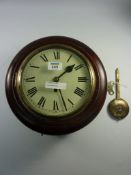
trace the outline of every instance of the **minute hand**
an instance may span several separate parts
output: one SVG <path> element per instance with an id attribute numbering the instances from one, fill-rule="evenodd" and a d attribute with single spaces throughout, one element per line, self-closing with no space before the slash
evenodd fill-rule
<path id="1" fill-rule="evenodd" d="M 65 109 L 67 111 L 66 103 L 65 103 L 61 90 L 59 88 L 60 95 Z"/>
<path id="2" fill-rule="evenodd" d="M 53 79 L 55 80 L 53 81 L 58 82 L 60 77 L 62 77 L 65 73 L 69 73 L 72 72 L 73 68 L 75 65 L 76 64 L 72 65 L 66 67 L 64 72 L 58 76 Z"/>

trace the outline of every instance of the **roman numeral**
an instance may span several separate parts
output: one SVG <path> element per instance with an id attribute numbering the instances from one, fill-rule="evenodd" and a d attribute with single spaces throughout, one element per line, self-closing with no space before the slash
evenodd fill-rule
<path id="1" fill-rule="evenodd" d="M 25 81 L 28 82 L 35 82 L 35 77 L 28 77 L 30 78 L 26 78 Z"/>
<path id="2" fill-rule="evenodd" d="M 86 77 L 78 77 L 78 82 L 87 82 L 88 78 Z"/>
<path id="3" fill-rule="evenodd" d="M 67 61 L 68 62 L 69 62 L 72 56 L 73 55 L 70 55 Z"/>
<path id="4" fill-rule="evenodd" d="M 73 69 L 77 70 L 83 67 L 85 65 L 81 64 L 77 66 Z"/>
<path id="5" fill-rule="evenodd" d="M 37 93 L 37 89 L 38 88 L 34 87 L 32 88 L 27 91 L 29 93 L 27 95 L 31 97 L 32 97 Z"/>
<path id="6" fill-rule="evenodd" d="M 39 68 L 41 67 L 37 66 L 30 65 L 30 67 L 35 68 Z"/>
<path id="7" fill-rule="evenodd" d="M 58 51 L 54 52 L 53 51 L 54 57 L 56 60 L 59 59 L 60 59 L 60 52 Z"/>
<path id="8" fill-rule="evenodd" d="M 71 105 L 75 105 L 74 104 L 69 98 L 68 101 Z"/>
<path id="9" fill-rule="evenodd" d="M 41 57 L 43 61 L 48 62 L 48 60 L 45 54 L 44 54 L 39 57 Z"/>
<path id="10" fill-rule="evenodd" d="M 58 111 L 56 110 L 60 110 L 59 109 L 57 101 L 54 100 L 53 103 L 53 110 Z"/>
<path id="11" fill-rule="evenodd" d="M 46 101 L 45 97 L 42 96 L 38 102 L 38 106 L 41 107 L 39 106 L 44 107 Z"/>
<path id="12" fill-rule="evenodd" d="M 84 92 L 84 90 L 83 90 L 78 87 L 77 86 L 74 92 L 75 94 L 81 97 L 83 96 Z"/>

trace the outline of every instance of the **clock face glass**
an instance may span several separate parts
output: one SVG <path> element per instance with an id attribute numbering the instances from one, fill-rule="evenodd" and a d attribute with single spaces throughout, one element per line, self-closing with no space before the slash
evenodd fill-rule
<path id="1" fill-rule="evenodd" d="M 63 45 L 51 45 L 47 46 L 44 46 L 37 49 L 32 52 L 25 58 L 20 67 L 17 77 L 17 85 L 18 93 L 23 104 L 27 108 L 44 116 L 53 117 L 61 117 L 76 114 L 87 106 L 91 99 L 93 95 L 95 87 L 95 75 L 92 67 L 90 63 L 87 58 L 76 50 L 70 47 Z"/>

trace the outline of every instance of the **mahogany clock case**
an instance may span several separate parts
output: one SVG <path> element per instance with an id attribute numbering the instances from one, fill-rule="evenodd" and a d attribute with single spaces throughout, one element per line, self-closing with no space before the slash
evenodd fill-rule
<path id="1" fill-rule="evenodd" d="M 12 110 L 18 119 L 24 124 L 30 128 L 34 130 L 43 134 L 47 134 L 58 135 L 64 134 L 71 133 L 80 129 L 88 124 L 97 116 L 101 109 L 104 103 L 106 97 L 107 89 L 107 79 L 105 70 L 103 65 L 101 61 L 92 49 L 91 49 L 83 43 L 75 39 L 69 38 L 70 37 L 58 36 L 49 36 L 51 37 L 42 38 L 32 42 L 23 48 L 14 58 L 9 67 L 6 77 L 5 86 L 7 99 L 10 106 Z M 54 118 L 49 117 L 40 115 L 40 114 L 27 110 L 20 100 L 16 87 L 16 75 L 22 62 L 28 54 L 32 52 L 34 50 L 42 46 L 50 45 L 51 44 L 60 44 L 69 46 L 77 50 L 85 56 L 90 62 L 91 63 L 95 73 L 96 79 L 96 86 L 94 94 L 90 102 L 84 110 L 80 112 L 76 115 L 70 115 L 66 117 Z"/>

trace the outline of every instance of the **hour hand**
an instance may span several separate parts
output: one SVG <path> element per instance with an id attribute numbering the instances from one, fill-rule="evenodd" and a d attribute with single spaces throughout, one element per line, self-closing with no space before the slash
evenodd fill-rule
<path id="1" fill-rule="evenodd" d="M 54 83 L 55 82 L 58 82 L 61 76 L 62 77 L 65 73 L 69 73 L 72 72 L 73 68 L 74 68 L 75 64 L 71 65 L 70 65 L 66 67 L 64 72 L 58 76 L 53 78 Z M 57 89 L 54 89 L 54 92 L 57 92 Z"/>
<path id="2" fill-rule="evenodd" d="M 76 64 L 68 66 L 65 68 L 65 72 L 70 73 L 68 72 L 72 72 L 73 69 L 75 65 Z"/>
<path id="3" fill-rule="evenodd" d="M 65 73 L 69 73 L 72 72 L 73 68 L 75 65 L 74 63 L 74 65 L 70 65 L 65 68 L 65 71 L 58 76 L 56 77 L 54 77 L 53 81 L 58 82 L 60 77 L 62 77 Z"/>

